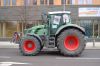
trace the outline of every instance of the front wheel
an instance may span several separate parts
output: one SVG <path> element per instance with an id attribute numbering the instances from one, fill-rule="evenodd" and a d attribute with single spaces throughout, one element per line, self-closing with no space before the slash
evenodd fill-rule
<path id="1" fill-rule="evenodd" d="M 76 29 L 66 29 L 68 30 L 64 30 L 58 37 L 57 40 L 57 44 L 58 48 L 62 54 L 69 56 L 76 56 L 80 55 L 83 51 L 85 47 L 85 41 L 84 36 L 81 31 L 80 31 Z"/>
<path id="2" fill-rule="evenodd" d="M 24 38 L 23 37 L 21 44 L 19 46 L 21 54 L 27 56 L 32 56 L 36 55 L 40 52 L 41 48 L 41 45 L 37 38 L 29 36 Z"/>

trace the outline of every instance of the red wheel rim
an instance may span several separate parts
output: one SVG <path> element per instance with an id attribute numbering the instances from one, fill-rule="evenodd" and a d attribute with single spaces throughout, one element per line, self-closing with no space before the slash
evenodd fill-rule
<path id="1" fill-rule="evenodd" d="M 30 40 L 26 40 L 25 42 L 24 40 L 24 45 L 23 46 L 25 51 L 28 52 L 33 52 L 35 49 L 36 48 L 35 45 L 34 41 Z"/>
<path id="2" fill-rule="evenodd" d="M 67 36 L 64 41 L 64 45 L 66 49 L 72 51 L 76 50 L 79 46 L 79 40 L 76 36 L 70 35 L 71 36 Z"/>

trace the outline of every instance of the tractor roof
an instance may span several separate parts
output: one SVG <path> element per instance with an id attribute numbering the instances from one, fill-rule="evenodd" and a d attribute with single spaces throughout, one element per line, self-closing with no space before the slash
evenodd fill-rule
<path id="1" fill-rule="evenodd" d="M 48 12 L 48 14 L 55 14 L 62 13 L 66 13 L 70 14 L 72 12 L 68 11 L 54 11 L 52 12 Z"/>

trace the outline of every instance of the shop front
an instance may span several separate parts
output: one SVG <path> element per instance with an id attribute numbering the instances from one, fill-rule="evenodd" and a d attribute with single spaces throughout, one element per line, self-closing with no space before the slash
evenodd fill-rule
<path id="1" fill-rule="evenodd" d="M 15 21 L 1 21 L 0 24 L 0 38 L 11 38 L 13 34 L 13 33 L 17 31 L 18 32 L 22 32 L 23 28 L 22 30 L 22 23 Z"/>
<path id="2" fill-rule="evenodd" d="M 99 20 L 100 16 L 100 7 L 81 7 L 79 8 L 78 9 L 78 16 L 79 20 L 78 21 L 81 26 L 85 28 L 86 32 L 86 36 L 89 38 L 100 38 L 100 18 Z"/>
<path id="3" fill-rule="evenodd" d="M 90 38 L 100 38 L 100 20 L 88 19 L 89 20 L 81 19 L 77 21 L 77 24 L 85 28 L 86 34 L 87 37 Z"/>

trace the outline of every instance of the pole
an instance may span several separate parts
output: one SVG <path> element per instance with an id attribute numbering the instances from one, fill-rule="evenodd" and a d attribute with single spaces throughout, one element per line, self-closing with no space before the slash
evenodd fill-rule
<path id="1" fill-rule="evenodd" d="M 1 38 L 2 30 L 2 26 L 0 22 L 0 36 Z"/>
<path id="2" fill-rule="evenodd" d="M 95 37 L 94 32 L 94 25 L 95 25 L 93 21 L 93 47 L 95 47 L 95 38 L 94 35 Z"/>
<path id="3" fill-rule="evenodd" d="M 66 8 L 66 0 L 63 0 L 63 9 L 65 12 Z"/>
<path id="4" fill-rule="evenodd" d="M 6 37 L 6 23 L 4 21 L 3 26 L 3 37 Z"/>
<path id="5" fill-rule="evenodd" d="M 99 32 L 100 25 L 99 27 L 100 24 L 98 24 L 98 37 L 99 39 L 99 34 L 100 30 Z"/>
<path id="6" fill-rule="evenodd" d="M 27 1 L 25 0 L 25 30 L 26 28 L 26 24 L 27 20 L 26 16 L 26 12 L 27 6 L 26 8 L 27 4 L 26 5 Z"/>
<path id="7" fill-rule="evenodd" d="M 47 4 L 49 7 L 49 0 L 47 0 Z"/>

